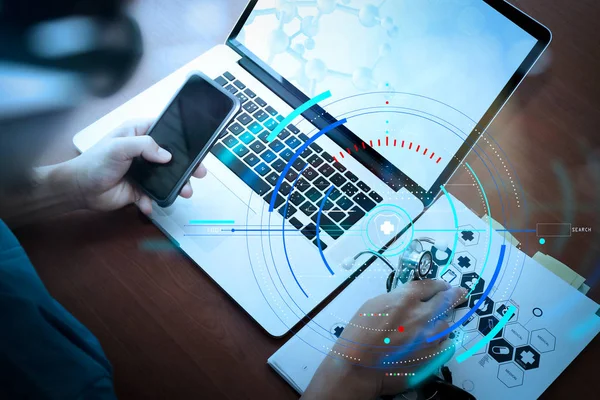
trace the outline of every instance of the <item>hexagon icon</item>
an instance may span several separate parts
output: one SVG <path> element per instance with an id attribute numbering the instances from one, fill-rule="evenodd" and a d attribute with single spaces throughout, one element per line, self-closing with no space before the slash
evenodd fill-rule
<path id="1" fill-rule="evenodd" d="M 479 317 L 475 312 L 466 320 L 461 324 L 462 329 L 468 332 L 471 331 L 476 331 L 478 327 Z M 458 322 L 469 312 L 469 308 L 467 306 L 466 308 L 462 308 L 455 311 L 454 321 Z"/>
<path id="2" fill-rule="evenodd" d="M 507 362 L 513 360 L 514 349 L 512 345 L 502 338 L 498 338 L 490 341 L 488 348 L 488 354 L 499 363 Z"/>
<path id="3" fill-rule="evenodd" d="M 461 286 L 465 288 L 470 291 L 474 287 L 472 294 L 482 293 L 484 288 L 485 283 L 483 279 L 480 279 L 479 274 L 472 272 L 474 273 L 468 273 L 463 275 L 461 279 Z"/>
<path id="4" fill-rule="evenodd" d="M 445 251 L 438 250 L 435 246 L 432 246 L 431 249 L 432 259 L 434 263 L 435 264 L 439 266 L 444 266 L 452 262 L 451 258 L 452 254 L 452 251 L 446 247 Z"/>
<path id="5" fill-rule="evenodd" d="M 336 340 L 339 338 L 343 331 L 346 325 L 346 324 L 345 324 L 341 322 L 334 324 L 330 329 L 330 333 L 333 339 Z"/>
<path id="6" fill-rule="evenodd" d="M 480 317 L 479 323 L 478 326 L 478 331 L 484 335 L 485 336 L 486 335 L 498 324 L 499 320 L 495 317 L 490 315 L 491 316 Z M 503 330 L 501 329 L 494 337 L 494 338 L 498 338 L 502 336 Z"/>
<path id="7" fill-rule="evenodd" d="M 556 338 L 548 330 L 544 329 L 539 329 L 531 332 L 531 336 L 530 343 L 533 347 L 541 353 L 549 352 L 555 350 L 555 346 Z"/>
<path id="8" fill-rule="evenodd" d="M 453 286 L 459 286 L 459 285 L 461 281 L 461 273 L 452 265 L 450 265 L 442 274 L 441 272 L 440 278 L 448 283 Z"/>
<path id="9" fill-rule="evenodd" d="M 535 369 L 539 367 L 540 361 L 540 354 L 531 346 L 527 345 L 527 346 L 518 347 L 515 351 L 515 361 L 519 366 L 525 370 Z"/>
<path id="10" fill-rule="evenodd" d="M 508 322 L 516 322 L 518 319 L 519 310 L 517 306 L 512 302 L 507 302 L 497 303 L 495 312 L 498 317 L 501 318 L 504 316 L 510 305 L 514 306 L 516 311 L 515 312 L 511 317 Z"/>
<path id="11" fill-rule="evenodd" d="M 509 324 L 505 326 L 504 331 L 504 338 L 515 347 L 521 346 L 527 344 L 529 339 L 529 331 L 519 323 L 512 323 L 514 324 Z"/>
<path id="12" fill-rule="evenodd" d="M 463 339 L 462 346 L 467 349 L 470 348 L 483 339 L 483 334 L 482 336 L 479 332 L 475 331 L 476 332 L 466 332 Z M 484 346 L 473 354 L 474 355 L 484 354 L 487 350 L 487 346 L 488 345 Z"/>
<path id="13" fill-rule="evenodd" d="M 463 273 L 474 272 L 476 269 L 477 260 L 472 254 L 467 251 L 462 251 L 456 253 L 452 263 L 457 269 Z"/>
<path id="14" fill-rule="evenodd" d="M 437 276 L 439 266 L 437 264 L 433 263 L 431 263 L 431 267 L 427 275 L 426 274 L 426 279 L 435 279 Z"/>
<path id="15" fill-rule="evenodd" d="M 516 366 L 514 362 L 507 362 L 499 365 L 498 374 L 497 376 L 499 380 L 503 382 L 507 387 L 511 388 L 522 385 L 523 383 L 524 372 Z"/>
<path id="16" fill-rule="evenodd" d="M 494 310 L 494 302 L 487 296 L 475 312 L 480 316 L 492 315 Z M 477 294 L 479 295 L 474 295 L 469 298 L 469 307 L 472 308 L 481 300 L 482 294 Z"/>
<path id="17" fill-rule="evenodd" d="M 462 244 L 467 247 L 470 246 L 474 246 L 479 243 L 480 235 L 478 231 L 471 225 L 464 225 L 459 227 L 459 239 Z"/>

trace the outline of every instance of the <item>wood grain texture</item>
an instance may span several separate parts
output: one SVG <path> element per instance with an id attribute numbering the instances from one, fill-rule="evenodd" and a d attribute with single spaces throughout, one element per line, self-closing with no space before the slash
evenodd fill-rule
<path id="1" fill-rule="evenodd" d="M 162 233 L 130 207 L 110 214 L 76 213 L 19 229 L 16 233 L 51 293 L 98 337 L 115 369 L 116 390 L 121 399 L 161 398 L 288 399 L 298 398 L 295 392 L 266 365 L 266 360 L 285 340 L 272 339 L 256 324 L 188 258 L 176 252 L 149 252 L 140 248 L 140 243 L 148 239 L 163 239 Z M 565 217 L 564 195 L 555 171 L 566 171 L 572 185 L 570 192 L 575 201 L 573 220 L 579 225 L 598 226 L 598 166 L 600 143 L 597 122 L 600 105 L 600 47 L 596 24 L 600 3 L 594 0 L 563 2 L 556 0 L 520 0 L 515 4 L 549 27 L 555 36 L 549 52 L 549 67 L 544 73 L 527 78 L 488 131 L 508 155 L 526 192 L 531 211 L 527 221 L 523 216 L 513 228 L 525 228 L 538 221 L 563 221 Z M 244 1 L 143 0 L 136 3 L 132 11 L 141 24 L 146 45 L 146 52 L 137 75 L 118 96 L 89 103 L 83 107 L 47 150 L 42 163 L 56 162 L 76 155 L 70 138 L 79 130 L 224 39 L 244 5 Z M 594 340 L 544 395 L 543 399 L 555 399 L 592 397 L 596 373 L 593 367 L 600 356 L 600 341 Z M 593 233 L 579 236 L 558 247 L 531 245 L 525 251 L 532 256 L 537 247 L 571 266 L 581 274 L 590 277 L 599 265 L 599 237 Z M 473 190 L 450 190 L 467 204 L 477 204 L 481 201 Z M 461 169 L 451 183 L 472 183 L 468 173 Z M 471 155 L 468 160 L 479 175 L 485 176 L 483 165 Z M 485 189 L 493 192 L 493 182 L 484 179 Z M 491 210 L 498 210 L 499 202 L 491 198 Z M 600 301 L 600 293 L 595 287 L 591 297 Z M 524 243 L 532 237 L 515 234 Z M 511 209 L 512 215 L 523 215 L 520 209 Z"/>

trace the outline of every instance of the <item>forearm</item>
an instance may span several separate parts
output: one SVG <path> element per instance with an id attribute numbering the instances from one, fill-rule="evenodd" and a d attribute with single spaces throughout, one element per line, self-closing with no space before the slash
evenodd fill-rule
<path id="1" fill-rule="evenodd" d="M 13 227 L 23 225 L 83 208 L 80 198 L 75 175 L 71 168 L 71 163 L 65 162 L 57 165 L 34 168 L 31 183 L 24 188 L 17 189 L 3 188 L 0 198 L 0 216 L 8 225 Z"/>

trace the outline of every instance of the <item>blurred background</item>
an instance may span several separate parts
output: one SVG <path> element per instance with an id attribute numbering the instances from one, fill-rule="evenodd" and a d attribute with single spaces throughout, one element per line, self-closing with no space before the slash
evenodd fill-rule
<path id="1" fill-rule="evenodd" d="M 140 27 L 143 39 L 144 53 L 137 69 L 133 76 L 119 92 L 106 99 L 92 98 L 75 111 L 62 133 L 58 134 L 40 161 L 44 164 L 53 163 L 71 158 L 78 154 L 71 142 L 73 136 L 79 131 L 195 58 L 216 44 L 224 43 L 247 2 L 243 0 L 133 0 L 127 8 Z"/>

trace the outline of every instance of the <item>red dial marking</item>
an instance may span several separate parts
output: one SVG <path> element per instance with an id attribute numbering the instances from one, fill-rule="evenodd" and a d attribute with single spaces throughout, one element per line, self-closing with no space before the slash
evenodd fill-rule
<path id="1" fill-rule="evenodd" d="M 424 156 L 428 155 L 429 149 L 425 148 L 423 152 L 420 152 L 421 148 L 421 144 L 415 144 L 416 148 L 416 152 L 421 154 Z M 397 139 L 394 138 L 393 143 L 394 144 L 390 144 L 389 136 L 386 136 L 384 146 L 389 147 L 391 146 L 396 147 L 397 145 Z M 439 163 L 442 159 L 442 157 L 438 157 L 438 158 L 434 160 L 435 152 L 431 152 L 428 158 L 432 160 L 436 163 Z M 345 151 L 340 151 L 339 155 L 342 159 L 345 158 L 344 152 L 351 155 L 352 150 L 349 146 Z M 367 145 L 364 141 L 360 143 L 364 150 L 368 144 L 370 147 L 374 147 L 373 139 L 371 139 Z M 376 145 L 381 148 L 382 145 L 382 140 L 378 138 Z M 355 143 L 353 146 L 355 152 L 358 152 L 360 148 Z M 414 143 L 409 141 L 408 149 L 412 149 Z M 405 140 L 401 140 L 401 147 L 404 148 L 405 146 Z M 338 162 L 338 160 L 334 155 L 333 157 L 334 161 Z"/>

